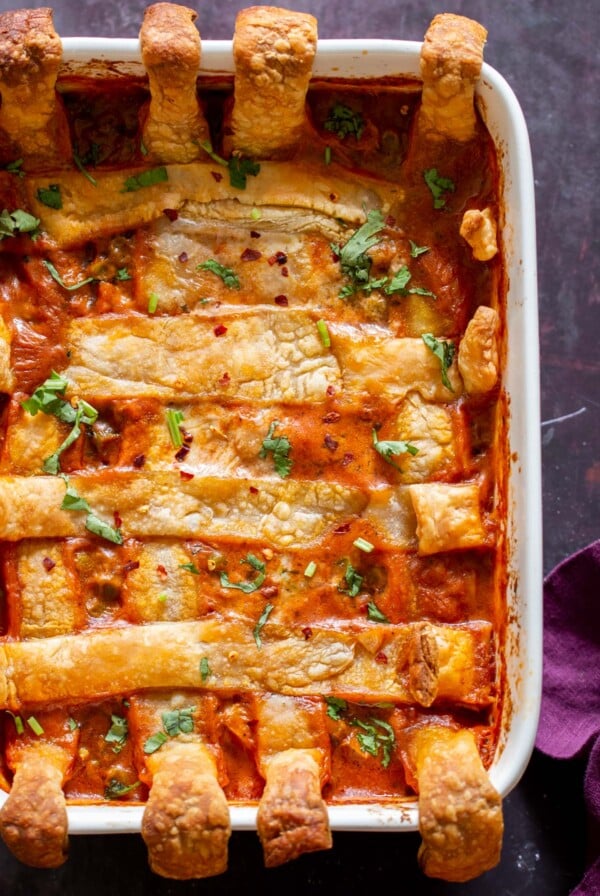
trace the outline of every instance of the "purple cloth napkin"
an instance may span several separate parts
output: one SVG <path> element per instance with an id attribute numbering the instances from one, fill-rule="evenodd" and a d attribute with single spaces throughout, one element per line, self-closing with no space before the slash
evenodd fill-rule
<path id="1" fill-rule="evenodd" d="M 566 559 L 550 573 L 544 584 L 544 667 L 541 715 L 536 744 L 541 751 L 554 758 L 566 759 L 578 756 L 588 756 L 584 785 L 585 800 L 590 817 L 591 847 L 593 851 L 590 868 L 571 896 L 598 896 L 600 890 L 600 544 L 599 540 Z"/>

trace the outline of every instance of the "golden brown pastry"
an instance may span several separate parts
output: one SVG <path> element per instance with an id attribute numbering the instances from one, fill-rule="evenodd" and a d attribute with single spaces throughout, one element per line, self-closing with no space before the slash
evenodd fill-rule
<path id="1" fill-rule="evenodd" d="M 149 160 L 167 163 L 185 163 L 205 155 L 199 143 L 210 138 L 208 125 L 199 104 L 196 92 L 196 80 L 200 65 L 201 46 L 199 33 L 193 23 L 196 18 L 195 12 L 189 8 L 170 3 L 156 3 L 146 9 L 140 33 L 140 41 L 143 63 L 148 74 L 151 99 L 143 120 L 142 139 Z"/>
<path id="2" fill-rule="evenodd" d="M 0 15 L 0 94 L 2 98 L 0 109 L 0 128 L 5 131 L 15 148 L 15 156 L 22 159 L 25 170 L 36 170 L 66 166 L 71 162 L 71 151 L 69 131 L 63 108 L 56 92 L 56 80 L 62 57 L 61 42 L 53 27 L 51 9 L 43 7 L 35 10 L 18 10 Z"/>
<path id="3" fill-rule="evenodd" d="M 465 390 L 470 394 L 484 394 L 492 390 L 497 383 L 499 366 L 499 352 L 500 320 L 498 312 L 493 308 L 486 306 L 479 306 L 467 326 L 459 347 L 457 364 L 465 386 Z"/>
<path id="4" fill-rule="evenodd" d="M 492 209 L 488 207 L 482 210 L 474 209 L 467 210 L 463 216 L 460 229 L 460 234 L 472 248 L 474 259 L 482 261 L 487 261 L 494 257 L 498 251 L 496 221 Z"/>
<path id="5" fill-rule="evenodd" d="M 433 140 L 450 139 L 465 143 L 475 135 L 476 121 L 474 102 L 475 87 L 480 75 L 483 58 L 483 49 L 487 35 L 486 29 L 476 21 L 460 16 L 449 14 L 436 15 L 431 23 L 425 37 L 421 54 L 421 76 L 423 80 L 422 103 L 418 119 L 418 131 L 421 136 Z"/>
<path id="6" fill-rule="evenodd" d="M 317 22 L 313 16 L 268 6 L 256 6 L 242 11 L 237 15 L 233 45 L 235 69 L 234 102 L 230 125 L 232 134 L 225 144 L 230 144 L 234 152 L 257 159 L 285 158 L 292 153 L 302 137 L 306 120 L 305 103 L 317 42 Z"/>

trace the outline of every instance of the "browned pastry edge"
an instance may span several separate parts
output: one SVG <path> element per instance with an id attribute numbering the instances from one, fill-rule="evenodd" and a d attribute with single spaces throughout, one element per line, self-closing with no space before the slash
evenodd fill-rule
<path id="1" fill-rule="evenodd" d="M 57 72 L 61 63 L 62 53 L 61 42 L 52 25 L 52 9 L 45 7 L 37 9 L 23 9 L 7 12 L 0 16 L 0 82 L 10 87 L 16 86 L 24 79 L 34 79 L 45 76 L 52 71 Z"/>
<path id="2" fill-rule="evenodd" d="M 331 848 L 332 842 L 326 806 L 321 795 L 319 767 L 310 753 L 304 750 L 290 749 L 274 756 L 269 762 L 265 789 L 257 812 L 257 829 L 263 848 L 266 867 L 275 867 L 298 857 L 304 853 Z"/>
<path id="3" fill-rule="evenodd" d="M 147 7 L 145 11 L 140 33 L 141 50 L 144 64 L 146 68 L 177 65 L 197 71 L 200 61 L 200 42 L 199 35 L 193 24 L 197 18 L 197 12 L 187 7 L 162 1 Z"/>

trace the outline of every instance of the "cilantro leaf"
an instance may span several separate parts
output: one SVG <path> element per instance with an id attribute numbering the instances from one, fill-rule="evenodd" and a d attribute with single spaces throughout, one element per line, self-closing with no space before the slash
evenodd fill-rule
<path id="1" fill-rule="evenodd" d="M 193 706 L 182 709 L 176 709 L 168 711 L 162 714 L 162 720 L 165 731 L 169 737 L 174 737 L 180 734 L 193 732 L 194 726 L 193 714 L 196 708 Z"/>
<path id="2" fill-rule="evenodd" d="M 65 476 L 65 480 L 67 487 L 60 509 L 78 512 L 90 512 L 91 509 L 86 499 L 81 497 L 73 487 L 68 482 L 67 478 Z"/>
<path id="3" fill-rule="evenodd" d="M 207 657 L 202 657 L 200 661 L 199 668 L 202 683 L 205 683 L 212 673 L 209 664 Z"/>
<path id="4" fill-rule="evenodd" d="M 343 299 L 360 289 L 368 293 L 373 289 L 383 286 L 387 278 L 376 281 L 370 281 L 370 271 L 372 259 L 365 253 L 379 242 L 378 234 L 384 229 L 385 224 L 381 210 L 370 210 L 367 215 L 367 220 L 349 239 L 342 248 L 336 244 L 331 244 L 332 251 L 339 257 L 342 273 L 351 279 L 351 283 L 342 289 L 339 295 Z"/>
<path id="5" fill-rule="evenodd" d="M 367 605 L 367 616 L 370 621 L 381 623 L 389 623 L 390 621 L 385 615 L 377 606 L 374 601 L 370 601 Z"/>
<path id="6" fill-rule="evenodd" d="M 167 742 L 168 738 L 167 734 L 161 731 L 160 731 L 147 739 L 144 744 L 143 750 L 146 755 L 151 754 L 157 751 L 163 744 Z"/>
<path id="7" fill-rule="evenodd" d="M 183 569 L 188 571 L 194 575 L 200 575 L 200 572 L 196 565 L 192 562 L 187 563 L 179 564 L 179 568 Z"/>
<path id="8" fill-rule="evenodd" d="M 453 342 L 446 340 L 439 340 L 429 333 L 422 335 L 422 339 L 425 344 L 438 359 L 440 363 L 442 384 L 448 389 L 454 393 L 454 390 L 448 377 L 448 371 L 452 364 L 456 351 L 456 347 Z"/>
<path id="9" fill-rule="evenodd" d="M 45 188 L 38 188 L 36 195 L 39 202 L 48 207 L 59 211 L 62 207 L 62 198 L 59 184 L 51 184 Z"/>
<path id="10" fill-rule="evenodd" d="M 20 158 L 10 163 L 5 166 L 5 170 L 9 173 L 13 174 L 22 179 L 25 175 L 25 173 L 22 169 L 24 159 Z"/>
<path id="11" fill-rule="evenodd" d="M 123 536 L 120 530 L 108 524 L 99 518 L 91 511 L 86 518 L 85 525 L 87 530 L 115 544 L 120 545 L 123 543 Z"/>
<path id="12" fill-rule="evenodd" d="M 84 163 L 77 153 L 73 150 L 73 160 L 76 166 L 79 170 L 93 186 L 97 187 L 97 181 L 87 170 L 84 165 Z"/>
<path id="13" fill-rule="evenodd" d="M 0 240 L 23 233 L 30 233 L 34 238 L 37 234 L 37 229 L 40 223 L 39 219 L 21 209 L 17 209 L 11 212 L 4 208 L 0 215 Z"/>
<path id="14" fill-rule="evenodd" d="M 129 177 L 125 181 L 121 192 L 131 192 L 163 182 L 168 182 L 168 173 L 165 166 L 161 166 L 141 172 L 139 175 Z"/>
<path id="15" fill-rule="evenodd" d="M 345 699 L 333 697 L 325 697 L 325 701 L 327 705 L 327 715 L 335 721 L 340 721 L 342 714 L 346 712 L 348 708 L 348 704 Z"/>
<path id="16" fill-rule="evenodd" d="M 68 404 L 62 397 L 67 389 L 68 382 L 65 378 L 53 371 L 50 376 L 45 380 L 43 384 L 36 389 L 29 399 L 22 402 L 20 405 L 34 417 L 40 411 L 49 415 L 59 416 L 57 412 L 63 405 Z M 73 422 L 76 414 L 75 410 L 71 408 L 73 412 L 72 420 L 67 420 L 64 422 Z"/>
<path id="17" fill-rule="evenodd" d="M 338 586 L 338 591 L 347 594 L 351 597 L 355 597 L 360 593 L 364 579 L 364 578 L 351 564 L 348 559 L 344 576 L 344 581 L 347 587 Z"/>
<path id="18" fill-rule="evenodd" d="M 413 240 L 409 240 L 410 246 L 410 254 L 412 258 L 416 258 L 425 253 L 429 252 L 431 247 L 425 246 L 418 246 Z"/>
<path id="19" fill-rule="evenodd" d="M 253 630 L 253 634 L 256 645 L 259 650 L 262 646 L 261 633 L 262 630 L 275 606 L 271 604 L 267 604 Z"/>
<path id="20" fill-rule="evenodd" d="M 432 168 L 423 172 L 424 179 L 433 197 L 433 204 L 435 209 L 440 209 L 445 207 L 446 201 L 444 197 L 444 193 L 455 192 L 455 185 L 451 179 L 439 175 L 436 168 Z"/>
<path id="21" fill-rule="evenodd" d="M 373 446 L 378 453 L 391 465 L 401 472 L 401 468 L 393 462 L 392 457 L 401 455 L 407 453 L 413 456 L 419 453 L 419 449 L 408 441 L 390 441 L 378 439 L 377 431 L 373 428 L 372 433 Z"/>
<path id="22" fill-rule="evenodd" d="M 245 189 L 247 185 L 247 176 L 257 176 L 260 171 L 260 164 L 250 159 L 234 155 L 228 161 L 227 166 L 229 171 L 230 183 L 231 186 L 238 189 Z"/>
<path id="23" fill-rule="evenodd" d="M 41 261 L 47 269 L 54 280 L 64 289 L 71 292 L 76 290 L 90 283 L 95 282 L 96 278 L 90 277 L 84 279 L 77 283 L 71 285 L 67 285 L 62 278 L 53 264 L 45 258 Z"/>
<path id="24" fill-rule="evenodd" d="M 324 124 L 324 128 L 329 132 L 334 133 L 340 140 L 344 140 L 347 136 L 352 136 L 358 141 L 361 137 L 364 130 L 364 121 L 360 113 L 341 103 L 337 103 L 330 109 L 328 117 Z"/>
<path id="25" fill-rule="evenodd" d="M 105 788 L 104 795 L 105 799 L 117 799 L 139 787 L 141 782 L 137 781 L 132 784 L 127 785 L 115 778 L 111 778 Z"/>
<path id="26" fill-rule="evenodd" d="M 266 564 L 257 558 L 254 554 L 249 553 L 239 562 L 248 564 L 252 568 L 258 572 L 253 581 L 230 582 L 227 572 L 223 571 L 220 572 L 220 582 L 223 587 L 239 590 L 247 594 L 252 593 L 259 589 L 266 579 Z"/>
<path id="27" fill-rule="evenodd" d="M 372 717 L 366 723 L 358 719 L 350 719 L 350 725 L 360 729 L 356 735 L 358 743 L 363 751 L 375 757 L 379 757 L 383 767 L 387 768 L 391 760 L 392 752 L 396 744 L 394 729 L 385 721 Z"/>
<path id="28" fill-rule="evenodd" d="M 233 270 L 222 265 L 214 259 L 208 259 L 208 260 L 198 265 L 196 269 L 199 270 L 207 270 L 213 273 L 222 279 L 226 287 L 233 289 L 241 289 L 239 279 Z"/>
<path id="29" fill-rule="evenodd" d="M 403 264 L 385 287 L 384 292 L 388 295 L 399 293 L 406 295 L 407 291 L 407 286 L 410 281 L 412 276 L 407 266 Z"/>
<path id="30" fill-rule="evenodd" d="M 128 723 L 126 718 L 111 713 L 111 725 L 104 739 L 107 743 L 113 743 L 113 753 L 119 753 L 125 744 L 128 736 Z"/>
<path id="31" fill-rule="evenodd" d="M 266 458 L 268 453 L 272 453 L 275 470 L 281 478 L 287 478 L 290 474 L 294 460 L 288 456 L 291 449 L 291 444 L 286 436 L 282 436 L 274 437 L 275 428 L 279 425 L 278 421 L 273 421 L 270 426 L 266 438 L 263 440 L 262 447 L 259 453 L 259 458 Z"/>

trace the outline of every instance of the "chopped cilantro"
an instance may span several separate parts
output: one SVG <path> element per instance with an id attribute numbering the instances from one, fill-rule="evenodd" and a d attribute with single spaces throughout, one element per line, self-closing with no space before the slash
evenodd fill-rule
<path id="1" fill-rule="evenodd" d="M 259 650 L 262 647 L 261 632 L 275 606 L 271 604 L 267 604 L 253 630 L 253 634 L 256 645 Z"/>
<path id="2" fill-rule="evenodd" d="M 419 246 L 413 241 L 409 239 L 410 247 L 410 254 L 412 258 L 416 258 L 425 253 L 429 252 L 431 247 L 425 246 Z"/>
<path id="3" fill-rule="evenodd" d="M 21 158 L 9 163 L 5 166 L 5 170 L 9 173 L 13 174 L 22 179 L 25 175 L 25 172 L 23 170 L 23 159 Z"/>
<path id="4" fill-rule="evenodd" d="M 408 453 L 413 456 L 419 453 L 419 449 L 408 441 L 390 441 L 378 439 L 377 431 L 373 427 L 372 432 L 373 447 L 387 462 L 398 470 L 402 472 L 401 468 L 392 460 L 392 457 Z"/>
<path id="5" fill-rule="evenodd" d="M 48 207 L 59 211 L 62 207 L 62 198 L 59 184 L 50 184 L 47 188 L 38 188 L 36 195 L 39 202 Z"/>
<path id="6" fill-rule="evenodd" d="M 179 564 L 179 568 L 183 569 L 190 572 L 194 575 L 200 575 L 200 571 L 193 562 L 187 562 L 189 563 Z"/>
<path id="7" fill-rule="evenodd" d="M 341 103 L 336 103 L 330 110 L 328 117 L 324 124 L 325 130 L 335 134 L 340 140 L 344 140 L 347 136 L 352 136 L 359 141 L 364 130 L 364 121 L 360 113 Z"/>
<path id="8" fill-rule="evenodd" d="M 81 424 L 93 424 L 96 420 L 98 416 L 97 410 L 80 398 L 77 408 L 75 410 L 75 416 L 72 430 L 56 451 L 45 460 L 43 464 L 43 471 L 53 475 L 57 475 L 60 468 L 60 456 L 66 449 L 78 439 L 81 433 Z"/>
<path id="9" fill-rule="evenodd" d="M 370 621 L 381 623 L 389 623 L 389 619 L 382 613 L 374 602 L 370 601 L 367 605 L 367 616 Z"/>
<path id="10" fill-rule="evenodd" d="M 23 233 L 29 233 L 34 238 L 37 234 L 37 229 L 40 223 L 39 219 L 21 209 L 17 209 L 11 212 L 5 209 L 0 213 L 0 240 Z"/>
<path id="11" fill-rule="evenodd" d="M 351 565 L 350 561 L 346 561 L 347 564 L 344 576 L 344 580 L 346 587 L 338 586 L 338 590 L 342 593 L 348 594 L 351 597 L 356 597 L 360 592 L 363 583 L 364 577 Z"/>
<path id="12" fill-rule="evenodd" d="M 132 783 L 134 784 L 127 785 L 115 778 L 111 778 L 105 788 L 104 795 L 105 799 L 111 800 L 112 799 L 118 799 L 137 788 L 141 785 L 139 781 Z"/>
<path id="13" fill-rule="evenodd" d="M 342 714 L 346 712 L 348 708 L 348 704 L 345 699 L 333 697 L 325 697 L 325 701 L 327 705 L 327 715 L 335 721 L 340 721 Z"/>
<path id="14" fill-rule="evenodd" d="M 277 421 L 273 421 L 270 426 L 266 438 L 263 440 L 262 447 L 259 453 L 259 458 L 265 458 L 269 452 L 272 454 L 275 470 L 281 478 L 287 478 L 290 474 L 294 460 L 288 456 L 292 446 L 286 436 L 274 437 L 275 428 L 279 425 Z"/>
<path id="15" fill-rule="evenodd" d="M 82 160 L 77 153 L 73 150 L 73 160 L 76 166 L 79 170 L 94 187 L 98 186 L 97 185 L 97 181 L 86 169 Z"/>
<path id="16" fill-rule="evenodd" d="M 194 706 L 181 709 L 177 709 L 168 711 L 162 714 L 162 720 L 165 731 L 169 737 L 175 737 L 180 734 L 191 733 L 194 729 L 194 725 L 193 714 L 196 708 Z"/>
<path id="17" fill-rule="evenodd" d="M 342 273 L 351 279 L 351 283 L 340 291 L 340 297 L 345 298 L 353 294 L 359 289 L 369 292 L 374 288 L 378 288 L 385 283 L 387 278 L 377 281 L 370 280 L 371 258 L 365 253 L 379 242 L 378 234 L 384 229 L 385 224 L 381 210 L 370 210 L 367 215 L 367 220 L 349 239 L 342 248 L 336 244 L 331 245 L 333 252 L 339 257 Z"/>
<path id="18" fill-rule="evenodd" d="M 247 553 L 249 554 L 239 562 L 247 564 L 258 573 L 252 581 L 231 582 L 226 571 L 220 571 L 220 582 L 222 587 L 230 588 L 242 591 L 247 594 L 252 593 L 259 589 L 264 582 L 266 577 L 266 564 L 251 553 Z"/>
<path id="19" fill-rule="evenodd" d="M 208 260 L 198 265 L 196 269 L 199 270 L 208 270 L 221 278 L 226 287 L 233 289 L 240 289 L 240 283 L 239 279 L 233 270 L 222 265 L 214 259 L 208 259 Z"/>
<path id="20" fill-rule="evenodd" d="M 70 731 L 72 732 L 78 729 L 79 726 L 77 722 L 74 718 L 70 717 L 69 718 L 67 723 Z"/>
<path id="21" fill-rule="evenodd" d="M 209 664 L 207 657 L 202 657 L 200 661 L 199 668 L 202 683 L 205 683 L 212 673 Z"/>
<path id="22" fill-rule="evenodd" d="M 87 530 L 115 544 L 120 545 L 123 543 L 123 536 L 120 530 L 108 524 L 96 516 L 94 513 L 90 512 L 86 518 L 85 525 Z"/>
<path id="23" fill-rule="evenodd" d="M 446 340 L 439 340 L 429 333 L 422 334 L 422 339 L 425 344 L 438 359 L 440 363 L 442 384 L 448 389 L 454 393 L 454 390 L 448 377 L 448 371 L 452 364 L 456 351 L 456 347 L 453 342 Z"/>
<path id="24" fill-rule="evenodd" d="M 127 281 L 132 279 L 132 277 L 126 268 L 120 268 L 115 275 L 113 279 L 119 281 Z"/>
<path id="25" fill-rule="evenodd" d="M 90 512 L 91 510 L 88 502 L 78 494 L 74 487 L 69 484 L 67 477 L 64 478 L 67 486 L 60 509 L 78 512 Z"/>
<path id="26" fill-rule="evenodd" d="M 111 714 L 111 725 L 104 739 L 107 743 L 113 744 L 113 752 L 118 754 L 123 748 L 126 742 L 128 735 L 128 723 L 126 718 L 115 714 Z"/>
<path id="27" fill-rule="evenodd" d="M 43 259 L 42 262 L 47 269 L 54 280 L 64 289 L 71 292 L 76 290 L 90 283 L 95 282 L 96 278 L 92 277 L 85 278 L 77 283 L 68 286 L 64 281 L 54 265 L 46 259 Z"/>
<path id="28" fill-rule="evenodd" d="M 139 175 L 130 177 L 125 180 L 123 188 L 120 192 L 131 192 L 160 183 L 168 181 L 168 172 L 164 165 L 141 172 Z"/>
<path id="29" fill-rule="evenodd" d="M 444 193 L 455 192 L 455 185 L 451 179 L 439 175 L 436 168 L 432 168 L 423 172 L 424 179 L 433 197 L 433 204 L 435 209 L 440 209 L 445 207 L 446 201 L 444 197 Z"/>
<path id="30" fill-rule="evenodd" d="M 391 760 L 392 752 L 396 744 L 394 730 L 388 722 L 372 717 L 366 723 L 356 718 L 349 720 L 352 726 L 360 729 L 356 735 L 358 743 L 363 751 L 375 757 L 379 757 L 383 767 L 387 768 Z"/>
<path id="31" fill-rule="evenodd" d="M 143 750 L 145 754 L 151 754 L 157 751 L 163 744 L 167 742 L 168 736 L 161 730 L 147 739 L 144 744 Z"/>
<path id="32" fill-rule="evenodd" d="M 257 176 L 260 171 L 260 164 L 250 159 L 240 157 L 240 156 L 233 155 L 229 160 L 227 164 L 229 170 L 230 184 L 233 187 L 239 189 L 245 189 L 247 185 L 247 176 Z"/>

